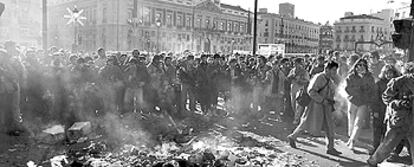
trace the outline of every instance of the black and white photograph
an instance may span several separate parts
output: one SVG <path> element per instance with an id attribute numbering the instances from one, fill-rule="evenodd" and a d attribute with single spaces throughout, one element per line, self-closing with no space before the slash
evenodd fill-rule
<path id="1" fill-rule="evenodd" d="M 414 98 L 414 0 L 0 0 L 0 167 L 405 167 L 414 166 Z"/>

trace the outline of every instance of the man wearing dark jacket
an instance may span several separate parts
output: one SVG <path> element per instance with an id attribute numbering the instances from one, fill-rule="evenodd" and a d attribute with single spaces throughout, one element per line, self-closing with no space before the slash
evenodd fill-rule
<path id="1" fill-rule="evenodd" d="M 383 94 L 382 98 L 384 102 L 388 107 L 387 108 L 385 121 L 387 122 L 387 131 L 384 138 L 382 142 L 375 152 L 366 162 L 371 166 L 376 166 L 388 157 L 395 147 L 399 144 L 401 140 L 407 137 L 411 146 L 414 142 L 413 133 L 414 128 L 412 123 L 414 119 L 413 115 L 414 85 L 414 63 L 411 62 L 406 65 L 406 71 L 404 75 L 400 77 L 393 79 L 389 82 L 385 91 Z M 414 147 L 411 147 L 411 152 L 413 152 Z"/>

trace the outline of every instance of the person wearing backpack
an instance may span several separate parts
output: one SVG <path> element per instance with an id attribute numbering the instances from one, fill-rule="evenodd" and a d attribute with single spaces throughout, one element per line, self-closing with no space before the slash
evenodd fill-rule
<path id="1" fill-rule="evenodd" d="M 334 155 L 338 155 L 343 154 L 334 148 L 334 123 L 332 118 L 332 114 L 334 110 L 334 98 L 336 86 L 334 82 L 334 78 L 336 77 L 339 64 L 335 62 L 328 62 L 324 68 L 324 72 L 318 74 L 313 77 L 310 82 L 307 88 L 307 92 L 311 100 L 304 113 L 297 128 L 293 132 L 293 133 L 287 136 L 289 143 L 292 148 L 297 148 L 296 143 L 296 139 L 301 132 L 306 130 L 308 132 L 313 135 L 320 133 L 321 131 L 325 131 L 326 137 L 328 141 L 327 144 L 327 154 Z"/>

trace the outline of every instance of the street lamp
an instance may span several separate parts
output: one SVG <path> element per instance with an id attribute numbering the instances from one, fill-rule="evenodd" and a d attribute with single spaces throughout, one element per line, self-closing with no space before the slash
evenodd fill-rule
<path id="1" fill-rule="evenodd" d="M 128 24 L 132 27 L 133 33 L 135 37 L 133 40 L 134 46 L 134 48 L 137 44 L 137 41 L 135 40 L 138 40 L 138 28 L 140 25 L 141 27 L 143 23 L 142 19 L 134 18 L 127 20 Z M 144 36 L 143 27 L 142 29 L 141 42 L 142 43 L 144 43 Z M 143 46 L 142 44 L 142 48 L 144 48 Z"/>
<path id="2" fill-rule="evenodd" d="M 234 38 L 231 42 L 232 44 L 232 48 L 231 52 L 234 53 L 234 45 L 235 41 Z"/>
<path id="3" fill-rule="evenodd" d="M 159 52 L 159 37 L 160 39 L 159 34 L 159 30 L 161 26 L 161 24 L 162 24 L 160 19 L 158 19 L 156 20 L 157 32 L 157 43 L 156 48 L 157 46 L 157 52 Z"/>

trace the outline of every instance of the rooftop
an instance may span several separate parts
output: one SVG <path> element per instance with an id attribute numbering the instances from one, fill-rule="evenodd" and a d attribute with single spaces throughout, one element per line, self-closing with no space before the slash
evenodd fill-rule
<path id="1" fill-rule="evenodd" d="M 353 15 L 341 18 L 340 19 L 340 20 L 353 19 L 369 19 L 380 20 L 384 20 L 378 17 L 376 17 L 369 15 L 363 14 L 361 15 Z"/>
<path id="2" fill-rule="evenodd" d="M 262 13 L 258 12 L 258 15 L 261 16 L 274 17 L 283 19 L 288 20 L 303 22 L 308 24 L 315 25 L 319 25 L 310 21 L 307 21 L 303 19 L 296 17 L 286 17 L 279 14 L 273 13 Z"/>
<path id="3" fill-rule="evenodd" d="M 239 6 L 235 6 L 227 4 L 222 3 L 219 5 L 223 8 L 227 8 L 228 9 L 240 11 L 245 12 L 250 12 L 244 9 Z"/>

